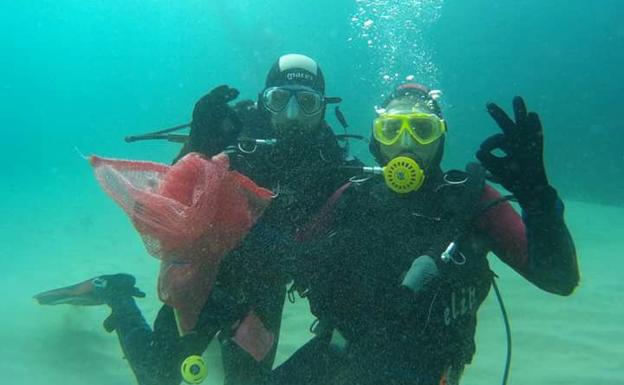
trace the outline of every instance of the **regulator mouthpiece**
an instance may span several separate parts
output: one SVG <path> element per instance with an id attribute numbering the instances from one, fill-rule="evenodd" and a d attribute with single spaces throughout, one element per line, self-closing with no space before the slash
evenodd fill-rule
<path id="1" fill-rule="evenodd" d="M 402 194 L 409 193 L 417 190 L 423 185 L 425 178 L 424 172 L 415 160 L 405 156 L 399 156 L 389 161 L 383 169 L 384 180 L 387 186 L 393 191 Z"/>

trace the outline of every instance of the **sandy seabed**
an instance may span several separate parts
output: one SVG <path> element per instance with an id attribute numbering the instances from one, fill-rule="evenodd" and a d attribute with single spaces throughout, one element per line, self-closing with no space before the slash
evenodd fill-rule
<path id="1" fill-rule="evenodd" d="M 0 321 L 0 384 L 92 385 L 135 384 L 133 376 L 122 355 L 115 335 L 104 332 L 100 323 L 109 313 L 105 307 L 38 306 L 32 299 L 33 294 L 53 287 L 74 283 L 96 275 L 123 271 L 135 274 L 140 285 L 149 295 L 139 303 L 149 321 L 153 320 L 160 305 L 155 293 L 158 262 L 146 253 L 140 240 L 122 212 L 101 194 L 72 197 L 52 191 L 46 199 L 6 200 L 5 218 L 0 224 L 0 252 L 4 267 L 0 275 L 3 315 Z M 490 260 L 493 268 L 500 277 L 499 283 L 510 317 L 514 342 L 510 384 L 610 384 L 624 384 L 624 281 L 621 277 L 624 265 L 621 253 L 624 243 L 624 208 L 568 202 L 566 216 L 578 249 L 583 281 L 571 297 L 558 297 L 538 290 L 492 256 Z M 466 371 L 463 384 L 500 384 L 506 349 L 503 321 L 493 291 L 479 311 L 477 351 L 473 364 Z M 277 362 L 281 362 L 311 337 L 308 328 L 312 320 L 305 300 L 286 306 Z M 218 346 L 214 342 L 204 355 L 210 368 L 206 384 L 220 384 L 222 379 Z M 24 217 L 24 202 L 29 213 Z"/>

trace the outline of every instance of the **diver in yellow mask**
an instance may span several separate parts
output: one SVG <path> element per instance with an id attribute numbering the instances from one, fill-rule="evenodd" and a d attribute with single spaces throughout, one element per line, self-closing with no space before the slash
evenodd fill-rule
<path id="1" fill-rule="evenodd" d="M 373 121 L 372 137 L 370 143 L 370 150 L 378 162 L 384 168 L 370 168 L 366 171 L 382 173 L 389 188 L 398 193 L 405 193 L 416 191 L 421 188 L 427 178 L 427 174 L 439 173 L 439 165 L 442 158 L 444 143 L 444 137 L 447 127 L 436 99 L 440 93 L 435 91 L 431 92 L 422 86 L 417 84 L 408 83 L 398 88 L 377 110 L 377 118 Z"/>
<path id="2" fill-rule="evenodd" d="M 475 336 L 478 309 L 495 285 L 487 256 L 490 251 L 540 289 L 560 295 L 570 295 L 579 281 L 574 244 L 563 219 L 563 204 L 547 180 L 541 156 L 542 129 L 537 114 L 528 111 L 521 98 L 514 99 L 515 122 L 498 106 L 488 103 L 488 111 L 504 132 L 486 139 L 476 155 L 482 164 L 470 163 L 465 170 L 442 171 L 441 166 L 447 127 L 436 98 L 439 94 L 417 84 L 400 85 L 381 105 L 373 122 L 370 150 L 380 166 L 363 168 L 365 172 L 384 175 L 355 180 L 335 193 L 323 209 L 324 236 L 305 245 L 296 284 L 309 300 L 312 312 L 318 319 L 315 337 L 273 372 L 273 385 L 420 385 L 458 385 L 464 368 L 470 363 L 476 351 Z M 523 211 L 522 218 L 503 196 L 486 182 L 486 169 L 506 188 L 515 195 Z M 498 148 L 505 150 L 506 157 L 496 157 L 491 153 Z"/>

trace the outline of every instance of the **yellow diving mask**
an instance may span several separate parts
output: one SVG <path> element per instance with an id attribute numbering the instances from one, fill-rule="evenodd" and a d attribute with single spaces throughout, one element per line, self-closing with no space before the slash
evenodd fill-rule
<path id="1" fill-rule="evenodd" d="M 434 114 L 415 112 L 414 113 L 398 114 L 381 113 L 374 121 L 373 126 L 373 135 L 376 140 L 384 145 L 394 145 L 406 130 L 412 138 L 417 142 L 424 145 L 429 144 L 437 140 L 446 132 L 446 122 Z"/>

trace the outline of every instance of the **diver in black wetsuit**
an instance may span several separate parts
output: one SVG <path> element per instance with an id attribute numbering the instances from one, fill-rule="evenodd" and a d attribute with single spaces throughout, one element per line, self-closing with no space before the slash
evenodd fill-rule
<path id="1" fill-rule="evenodd" d="M 441 171 L 440 164 L 447 129 L 434 93 L 417 84 L 403 84 L 386 100 L 374 122 L 370 149 L 383 169 L 384 180 L 375 176 L 353 184 L 331 198 L 333 225 L 326 228 L 326 236 L 309 242 L 300 253 L 299 275 L 295 279 L 296 284 L 309 300 L 311 309 L 318 320 L 315 337 L 274 371 L 273 384 L 314 385 L 412 384 L 417 385 L 458 384 L 465 365 L 469 364 L 475 352 L 474 339 L 478 309 L 490 290 L 494 276 L 486 257 L 490 251 L 539 288 L 560 295 L 571 295 L 578 282 L 579 276 L 574 245 L 563 219 L 563 203 L 547 181 L 542 158 L 542 128 L 537 114 L 527 111 L 522 98 L 514 99 L 515 123 L 495 104 L 487 105 L 488 111 L 504 132 L 485 140 L 477 155 L 483 166 L 472 164 L 465 171 Z M 523 218 L 486 182 L 484 166 L 499 183 L 515 195 L 523 211 Z M 497 149 L 505 150 L 506 157 L 495 157 L 491 152 Z"/>
<path id="2" fill-rule="evenodd" d="M 116 330 L 125 355 L 140 385 L 163 385 L 178 384 L 182 380 L 180 366 L 187 357 L 202 353 L 217 333 L 221 342 L 226 385 L 260 384 L 272 367 L 279 334 L 282 311 L 289 274 L 284 262 L 297 234 L 332 193 L 349 179 L 353 172 L 341 166 L 358 163 L 347 159 L 347 154 L 324 119 L 327 104 L 337 100 L 326 97 L 323 74 L 315 61 L 305 55 L 289 54 L 279 58 L 268 73 L 265 87 L 259 95 L 258 102 L 244 101 L 231 107 L 227 104 L 238 96 L 238 91 L 226 86 L 218 87 L 198 101 L 193 112 L 190 139 L 177 159 L 191 151 L 211 156 L 227 149 L 230 155 L 231 167 L 249 177 L 259 185 L 274 190 L 275 198 L 240 246 L 225 256 L 212 291 L 193 333 L 180 337 L 172 308 L 166 305 L 161 308 L 152 330 L 145 321 L 133 298 L 144 295 L 135 286 L 134 277 L 126 274 L 103 276 L 85 282 L 75 290 L 56 291 L 39 297 L 41 303 L 108 304 L 113 311 L 105 323 L 107 330 Z M 253 311 L 256 326 L 274 335 L 274 341 L 267 351 L 258 353 L 258 361 L 235 343 L 232 337 Z M 62 293 L 56 299 L 53 293 Z"/>

